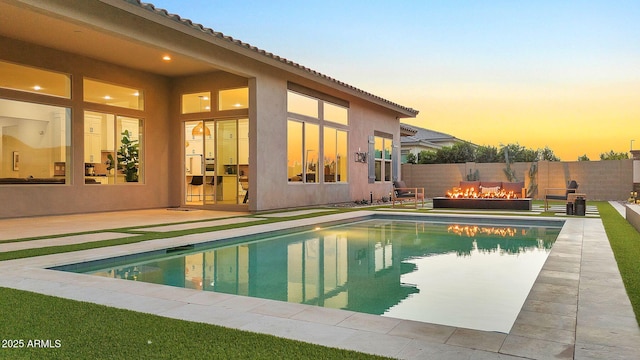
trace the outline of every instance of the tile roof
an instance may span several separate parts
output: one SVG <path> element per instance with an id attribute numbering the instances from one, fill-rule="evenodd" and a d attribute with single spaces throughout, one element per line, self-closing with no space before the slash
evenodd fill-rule
<path id="1" fill-rule="evenodd" d="M 228 42 L 241 48 L 250 50 L 271 60 L 277 61 L 308 73 L 316 77 L 323 79 L 350 90 L 354 91 L 362 96 L 375 100 L 400 109 L 414 117 L 418 114 L 418 110 L 408 107 L 403 106 L 370 93 L 343 82 L 297 63 L 241 41 L 232 37 L 199 24 L 195 23 L 176 14 L 172 14 L 164 9 L 156 8 L 153 4 L 143 2 L 140 0 L 124 0 L 130 3 L 140 6 L 142 8 L 184 25 Z"/>
<path id="2" fill-rule="evenodd" d="M 433 141 L 441 141 L 445 140 L 454 141 L 458 139 L 452 135 L 427 129 L 409 125 L 405 124 L 402 124 L 402 127 L 415 131 L 415 135 L 402 138 L 403 142 L 414 142 L 422 140 Z"/>
<path id="3" fill-rule="evenodd" d="M 401 123 L 400 125 L 401 135 L 404 136 L 411 136 L 416 134 L 417 132 L 417 130 L 410 126 Z"/>
<path id="4" fill-rule="evenodd" d="M 437 148 L 441 147 L 443 144 L 459 142 L 464 142 L 475 146 L 475 144 L 458 138 L 452 135 L 406 124 L 401 124 L 401 128 L 404 128 L 408 131 L 415 131 L 414 135 L 401 137 L 401 144 L 409 145 L 412 144 L 420 144 Z"/>

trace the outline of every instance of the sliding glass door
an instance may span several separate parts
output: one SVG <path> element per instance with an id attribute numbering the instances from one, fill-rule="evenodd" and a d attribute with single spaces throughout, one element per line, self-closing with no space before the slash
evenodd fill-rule
<path id="1" fill-rule="evenodd" d="M 213 120 L 189 121 L 184 123 L 185 149 L 185 177 L 184 200 L 186 205 L 239 204 L 248 202 L 248 160 L 248 119 L 226 119 L 224 120 Z"/>

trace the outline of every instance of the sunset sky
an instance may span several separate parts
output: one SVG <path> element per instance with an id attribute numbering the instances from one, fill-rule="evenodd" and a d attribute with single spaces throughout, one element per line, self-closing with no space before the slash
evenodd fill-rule
<path id="1" fill-rule="evenodd" d="M 250 44 L 397 103 L 420 110 L 418 117 L 403 122 L 446 133 L 475 144 L 497 146 L 513 142 L 534 149 L 549 146 L 562 160 L 573 161 L 585 153 L 591 160 L 598 160 L 600 152 L 629 152 L 633 139 L 633 149 L 640 149 L 640 0 L 571 1 L 559 0 L 514 1 L 344 0 L 307 1 L 185 0 L 148 0 L 154 5 Z"/>

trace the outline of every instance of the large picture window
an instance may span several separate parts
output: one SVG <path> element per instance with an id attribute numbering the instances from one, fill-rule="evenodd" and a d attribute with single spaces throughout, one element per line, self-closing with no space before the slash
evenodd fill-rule
<path id="1" fill-rule="evenodd" d="M 348 132 L 328 127 L 324 127 L 324 182 L 347 182 L 347 133 Z"/>
<path id="2" fill-rule="evenodd" d="M 300 182 L 315 183 L 319 182 L 318 156 L 319 152 L 319 126 L 316 124 L 300 122 L 293 120 L 288 120 L 288 180 L 291 182 Z"/>
<path id="3" fill-rule="evenodd" d="M 142 163 L 142 120 L 130 117 L 118 116 L 112 114 L 84 111 L 84 152 L 85 174 L 88 183 L 110 184 L 125 183 L 134 183 L 142 181 L 141 167 Z"/>
<path id="4" fill-rule="evenodd" d="M 348 174 L 348 134 L 347 130 L 348 120 L 348 109 L 344 106 L 339 106 L 312 96 L 289 91 L 287 98 L 287 108 L 289 115 L 287 139 L 287 163 L 288 173 L 288 182 L 317 183 L 321 181 L 327 183 L 346 182 Z"/>
<path id="5" fill-rule="evenodd" d="M 0 184 L 64 184 L 69 182 L 70 166 L 70 140 L 71 128 L 70 124 L 71 112 L 69 108 L 2 99 L 0 99 Z"/>

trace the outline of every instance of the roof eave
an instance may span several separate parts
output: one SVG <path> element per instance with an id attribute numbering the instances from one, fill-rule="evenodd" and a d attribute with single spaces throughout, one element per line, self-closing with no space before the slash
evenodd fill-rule
<path id="1" fill-rule="evenodd" d="M 136 0 L 99 0 L 103 2 L 173 29 L 192 36 L 252 59 L 272 66 L 347 93 L 383 107 L 395 112 L 398 118 L 415 118 L 420 111 L 412 108 L 403 106 L 350 85 L 292 61 L 261 49 L 222 33 L 195 23 L 188 19 L 184 19 L 175 14 L 171 14 L 163 9 L 156 9 L 154 5 Z"/>

